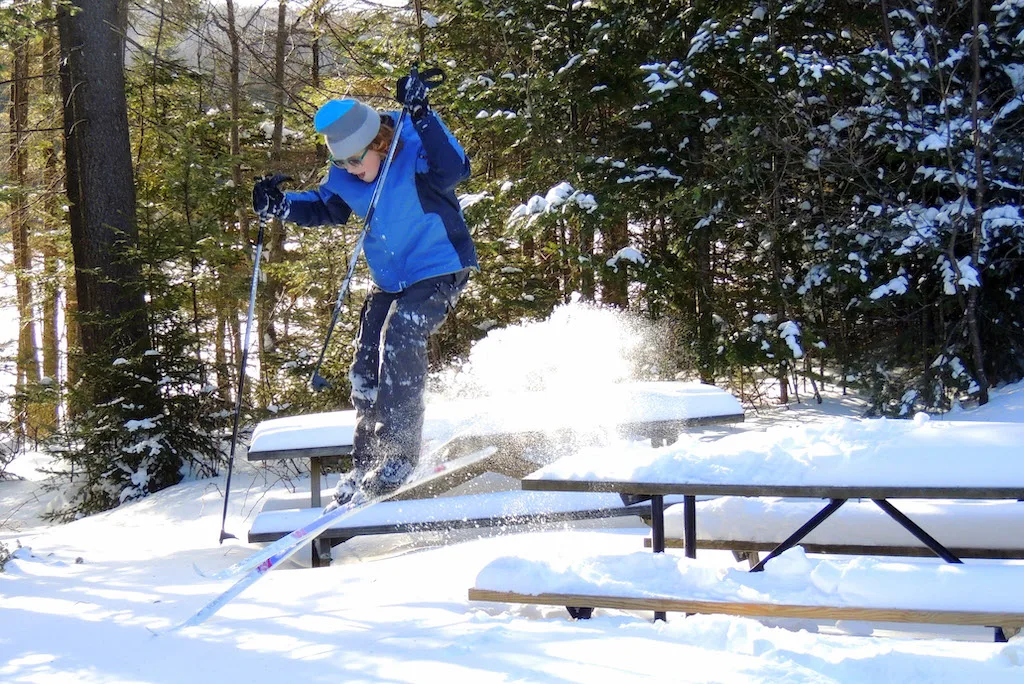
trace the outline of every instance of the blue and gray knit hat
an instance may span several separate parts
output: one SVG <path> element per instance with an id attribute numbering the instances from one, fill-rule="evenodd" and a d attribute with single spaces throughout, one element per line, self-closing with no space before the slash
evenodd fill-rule
<path id="1" fill-rule="evenodd" d="M 317 132 L 324 135 L 326 144 L 333 159 L 344 159 L 358 155 L 375 139 L 380 127 L 380 117 L 373 108 L 356 100 L 345 99 L 329 101 L 319 109 L 315 116 L 314 123 Z"/>

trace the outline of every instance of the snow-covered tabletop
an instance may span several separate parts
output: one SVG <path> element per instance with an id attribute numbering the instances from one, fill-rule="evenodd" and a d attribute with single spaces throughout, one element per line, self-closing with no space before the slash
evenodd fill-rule
<path id="1" fill-rule="evenodd" d="M 913 420 L 862 419 L 838 419 L 825 423 L 734 434 L 709 443 L 683 437 L 673 445 L 655 449 L 632 444 L 586 449 L 546 466 L 523 480 L 523 489 L 588 489 L 656 494 L 661 493 L 865 497 L 1024 498 L 1024 424 L 989 422 L 945 422 L 920 415 Z"/>
<path id="2" fill-rule="evenodd" d="M 515 433 L 555 431 L 570 428 L 577 430 L 606 429 L 635 424 L 686 422 L 719 417 L 740 420 L 744 411 L 738 400 L 727 392 L 711 385 L 677 382 L 637 382 L 592 386 L 573 386 L 572 390 L 505 394 L 453 401 L 428 400 L 423 434 L 426 441 L 444 441 L 457 436 L 483 436 Z M 261 422 L 254 431 L 249 449 L 249 460 L 260 460 L 272 453 L 322 449 L 344 454 L 351 447 L 355 421 L 355 411 L 332 412 L 279 418 Z"/>
<path id="3" fill-rule="evenodd" d="M 340 411 L 284 417 L 265 421 L 258 424 L 253 433 L 248 451 L 248 460 L 262 460 L 268 453 L 320 449 L 337 449 L 336 454 L 346 453 L 352 446 L 356 415 L 354 410 Z"/>

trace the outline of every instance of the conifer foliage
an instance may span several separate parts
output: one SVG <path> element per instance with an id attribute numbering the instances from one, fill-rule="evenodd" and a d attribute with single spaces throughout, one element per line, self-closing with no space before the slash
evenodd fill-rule
<path id="1" fill-rule="evenodd" d="M 989 386 L 1024 377 L 1024 219 L 1023 210 L 1024 0 L 663 0 L 431 0 L 399 9 L 325 2 L 210 0 L 19 0 L 0 5 L 0 76 L 11 87 L 3 131 L 12 151 L 0 187 L 0 210 L 10 223 L 18 291 L 10 303 L 25 334 L 5 354 L 19 374 L 9 406 L 19 446 L 42 439 L 58 454 L 68 517 L 120 504 L 187 478 L 218 473 L 235 397 L 257 225 L 247 205 L 251 178 L 269 171 L 287 173 L 295 189 L 313 187 L 326 171 L 327 155 L 312 126 L 313 113 L 328 99 L 353 96 L 389 110 L 396 76 L 423 59 L 448 73 L 430 103 L 471 155 L 473 175 L 458 191 L 482 261 L 456 313 L 432 343 L 431 358 L 438 365 L 463 354 L 493 327 L 548 316 L 556 305 L 580 297 L 660 321 L 670 362 L 659 373 L 726 385 L 747 401 L 794 401 L 825 383 L 857 387 L 871 399 L 873 413 L 901 416 L 949 408 L 955 399 L 986 401 Z M 308 382 L 360 225 L 302 228 L 276 223 L 268 228 L 242 423 L 284 413 L 346 408 L 346 375 L 361 297 L 370 280 L 361 265 L 322 370 L 335 387 L 315 395 Z M 123 87 L 94 73 L 122 72 L 120 57 L 100 68 L 80 47 L 99 37 L 95 24 L 123 55 Z M 111 83 L 119 90 L 100 96 L 98 115 L 87 105 Z M 116 117 L 113 137 L 97 134 Z"/>
<path id="2" fill-rule="evenodd" d="M 836 380 L 866 388 L 878 412 L 905 415 L 916 409 L 944 409 L 954 395 L 985 397 L 988 385 L 1021 377 L 1022 309 L 1019 303 L 1021 241 L 1019 123 L 1022 17 L 1018 2 L 890 2 L 885 0 L 769 2 L 671 2 L 643 8 L 628 2 L 538 3 L 516 0 L 442 2 L 447 19 L 437 30 L 439 47 L 464 71 L 460 90 L 467 134 L 496 139 L 501 155 L 490 156 L 483 175 L 505 192 L 506 229 L 544 238 L 547 222 L 564 220 L 564 208 L 543 202 L 543 189 L 562 177 L 592 195 L 597 208 L 588 227 L 605 256 L 632 245 L 642 257 L 632 262 L 629 306 L 675 320 L 680 337 L 680 364 L 709 382 L 724 376 L 738 382 L 748 373 L 778 377 L 782 401 L 796 374 L 820 380 L 825 367 Z M 569 267 L 542 258 L 531 268 L 538 282 L 557 280 Z M 541 243 L 571 262 L 573 242 L 547 238 Z M 482 25 L 492 47 L 483 52 L 469 48 Z M 592 250 L 579 263 L 599 263 Z M 608 287 L 604 301 L 617 301 Z"/>

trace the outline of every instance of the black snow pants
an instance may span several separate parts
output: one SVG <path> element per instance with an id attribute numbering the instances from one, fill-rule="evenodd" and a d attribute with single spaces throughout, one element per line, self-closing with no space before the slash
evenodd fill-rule
<path id="1" fill-rule="evenodd" d="M 362 309 L 354 359 L 350 370 L 351 398 L 357 412 L 353 449 L 353 466 L 366 472 L 386 459 L 406 459 L 414 469 L 420 454 L 424 410 L 424 392 L 428 367 L 427 344 L 429 336 L 438 330 L 454 307 L 468 280 L 470 270 L 464 270 L 456 273 L 427 279 L 415 283 L 399 293 L 390 293 L 374 288 L 366 300 Z"/>

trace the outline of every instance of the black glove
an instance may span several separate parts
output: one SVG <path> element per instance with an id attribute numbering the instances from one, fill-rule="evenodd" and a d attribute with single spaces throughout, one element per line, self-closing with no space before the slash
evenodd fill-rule
<path id="1" fill-rule="evenodd" d="M 287 217 L 290 211 L 290 202 L 278 187 L 281 183 L 291 180 L 291 177 L 281 174 L 267 175 L 262 178 L 257 177 L 253 187 L 252 196 L 253 211 L 259 216 L 263 218 L 275 216 L 283 220 Z"/>
<path id="2" fill-rule="evenodd" d="M 414 121 L 418 121 L 430 113 L 430 109 L 427 94 L 428 86 L 420 76 L 415 66 L 408 76 L 397 79 L 396 98 L 398 102 L 402 103 Z"/>

